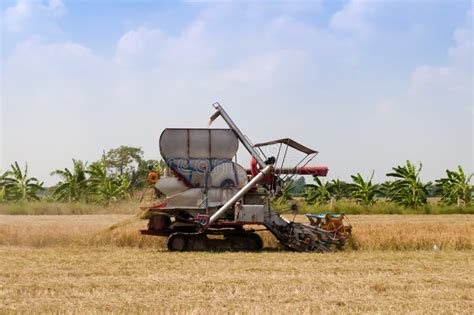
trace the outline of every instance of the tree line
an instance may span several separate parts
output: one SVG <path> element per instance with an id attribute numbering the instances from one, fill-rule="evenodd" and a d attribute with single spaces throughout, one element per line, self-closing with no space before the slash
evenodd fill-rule
<path id="1" fill-rule="evenodd" d="M 91 202 L 105 205 L 129 198 L 133 192 L 144 188 L 147 184 L 147 175 L 150 169 L 162 173 L 166 166 L 164 160 L 145 160 L 141 148 L 121 146 L 104 153 L 100 160 L 89 163 L 74 159 L 72 168 L 66 168 L 53 171 L 51 175 L 59 177 L 59 182 L 54 186 L 47 189 L 42 182 L 33 177 L 29 177 L 27 163 L 22 169 L 16 161 L 11 166 L 10 170 L 0 174 L 0 202 L 31 201 L 43 199 L 54 201 L 69 202 Z M 386 175 L 391 179 L 382 184 L 373 183 L 373 171 L 370 177 L 366 179 L 359 173 L 351 176 L 352 182 L 348 183 L 337 179 L 330 181 L 322 181 L 319 177 L 314 177 L 314 184 L 306 184 L 303 177 L 285 182 L 281 195 L 277 201 L 285 202 L 297 196 L 304 198 L 305 202 L 311 205 L 328 203 L 332 200 L 350 199 L 362 205 L 372 205 L 382 198 L 408 208 L 417 208 L 427 203 L 428 197 L 439 197 L 441 204 L 463 206 L 471 204 L 473 189 L 470 182 L 474 174 L 467 175 L 460 165 L 456 170 L 446 170 L 446 176 L 433 182 L 424 183 L 419 179 L 423 164 L 416 165 L 408 160 L 405 165 L 395 167 Z"/>
<path id="2" fill-rule="evenodd" d="M 111 203 L 130 198 L 132 192 L 146 187 L 146 179 L 150 168 L 159 171 L 164 169 L 164 162 L 156 160 L 145 160 L 141 148 L 121 146 L 104 153 L 100 160 L 89 163 L 73 159 L 73 167 L 54 170 L 50 175 L 59 177 L 59 182 L 54 186 L 48 189 L 37 179 L 28 175 L 28 164 L 21 168 L 18 163 L 14 162 L 9 170 L 0 175 L 0 202 L 33 201 L 42 199 L 65 202 L 91 202 L 107 205 Z"/>
<path id="3" fill-rule="evenodd" d="M 367 180 L 359 173 L 351 176 L 352 182 L 348 183 L 338 179 L 326 182 L 315 176 L 313 184 L 306 184 L 301 187 L 301 182 L 296 181 L 287 183 L 281 198 L 288 200 L 294 196 L 302 196 L 307 204 L 325 204 L 333 200 L 350 199 L 364 206 L 374 205 L 381 198 L 407 208 L 417 208 L 426 204 L 429 197 L 439 197 L 439 203 L 446 205 L 456 205 L 460 207 L 472 204 L 474 187 L 469 184 L 474 174 L 466 175 L 462 167 L 458 166 L 457 170 L 446 170 L 446 176 L 433 182 L 423 183 L 420 178 L 422 163 L 417 165 L 407 160 L 405 165 L 393 167 L 391 172 L 385 175 L 392 180 L 379 184 L 373 183 L 374 171 Z"/>

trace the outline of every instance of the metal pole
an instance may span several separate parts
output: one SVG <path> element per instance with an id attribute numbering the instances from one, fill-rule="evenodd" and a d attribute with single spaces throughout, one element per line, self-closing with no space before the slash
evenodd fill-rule
<path id="1" fill-rule="evenodd" d="M 210 120 L 211 124 L 220 114 L 229 126 L 237 135 L 237 136 L 248 151 L 257 161 L 259 165 L 262 170 L 265 166 L 265 162 L 260 155 L 253 146 L 247 139 L 230 117 L 222 107 L 219 103 L 214 103 L 213 106 L 218 111 L 211 116 Z"/>
<path id="2" fill-rule="evenodd" d="M 249 182 L 240 190 L 229 200 L 215 213 L 210 217 L 208 225 L 204 229 L 211 225 L 227 210 L 241 198 L 255 185 L 267 175 L 271 173 L 273 166 L 268 164 L 264 169 Z"/>

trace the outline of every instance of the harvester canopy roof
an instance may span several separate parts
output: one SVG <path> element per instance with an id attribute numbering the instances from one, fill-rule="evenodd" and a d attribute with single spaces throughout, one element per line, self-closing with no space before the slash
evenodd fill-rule
<path id="1" fill-rule="evenodd" d="M 265 146 L 276 144 L 284 144 L 297 150 L 307 154 L 314 154 L 319 152 L 317 151 L 309 148 L 289 138 L 282 138 L 284 139 L 279 139 L 267 142 L 255 144 L 254 146 L 256 147 L 260 147 Z"/>

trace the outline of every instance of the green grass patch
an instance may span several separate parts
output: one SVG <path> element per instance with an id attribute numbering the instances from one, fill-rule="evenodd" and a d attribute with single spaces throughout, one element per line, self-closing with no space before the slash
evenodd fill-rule
<path id="1" fill-rule="evenodd" d="M 292 204 L 296 204 L 298 209 L 298 213 L 302 214 L 309 213 L 341 213 L 357 215 L 358 214 L 474 214 L 474 205 L 462 207 L 444 205 L 440 205 L 435 203 L 429 203 L 421 207 L 415 208 L 406 208 L 390 202 L 382 200 L 379 200 L 376 204 L 368 206 L 361 205 L 349 200 L 341 200 L 326 204 L 320 205 L 311 205 L 307 204 L 301 199 L 296 199 L 283 203 L 273 203 L 272 205 L 279 213 L 287 213 L 291 212 L 290 208 Z"/>
<path id="2" fill-rule="evenodd" d="M 133 214 L 139 212 L 139 203 L 131 201 L 113 204 L 106 206 L 88 203 L 66 203 L 58 202 L 37 201 L 33 202 L 13 202 L 0 204 L 0 214 L 13 215 L 65 215 L 110 214 Z"/>
<path id="3" fill-rule="evenodd" d="M 353 201 L 349 200 L 342 200 L 322 205 L 311 205 L 307 204 L 300 197 L 285 203 L 273 203 L 272 205 L 279 213 L 292 213 L 290 209 L 292 204 L 296 204 L 298 209 L 297 213 L 301 214 L 310 213 L 342 213 L 355 215 L 360 214 L 474 214 L 474 205 L 462 207 L 441 205 L 433 201 L 419 208 L 406 208 L 384 200 L 380 200 L 374 205 L 366 206 L 360 205 Z M 78 215 L 87 214 L 135 214 L 140 211 L 140 203 L 137 201 L 124 201 L 106 206 L 90 203 L 74 203 L 39 201 L 33 202 L 22 202 L 0 203 L 0 214 L 15 215 L 69 215 L 74 214 Z"/>

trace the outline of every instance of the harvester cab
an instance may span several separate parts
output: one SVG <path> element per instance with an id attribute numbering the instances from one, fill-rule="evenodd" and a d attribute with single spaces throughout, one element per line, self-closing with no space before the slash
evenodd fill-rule
<path id="1" fill-rule="evenodd" d="M 262 249 L 263 241 L 253 228 L 260 226 L 270 231 L 283 246 L 291 250 L 324 252 L 343 248 L 345 241 L 350 235 L 350 228 L 342 216 L 324 215 L 324 224 L 310 216 L 310 224 L 289 221 L 272 209 L 270 201 L 273 197 L 280 195 L 285 183 L 295 175 L 305 175 L 326 176 L 329 168 L 322 166 L 307 166 L 319 152 L 308 148 L 288 138 L 271 141 L 254 145 L 240 130 L 220 104 L 214 103 L 215 112 L 210 118 L 209 124 L 221 116 L 230 128 L 226 129 L 165 129 L 160 136 L 160 152 L 171 173 L 162 177 L 150 175 L 149 179 L 158 193 L 166 196 L 163 200 L 151 206 L 143 208 L 149 213 L 148 229 L 142 230 L 142 234 L 168 237 L 167 246 L 170 251 L 233 250 L 253 251 Z M 250 169 L 246 170 L 240 165 L 233 161 L 240 142 L 251 156 Z M 289 167 L 284 164 L 289 148 L 302 152 L 304 156 L 297 164 Z M 269 146 L 277 146 L 276 156 L 268 154 L 272 150 L 264 150 Z"/>

